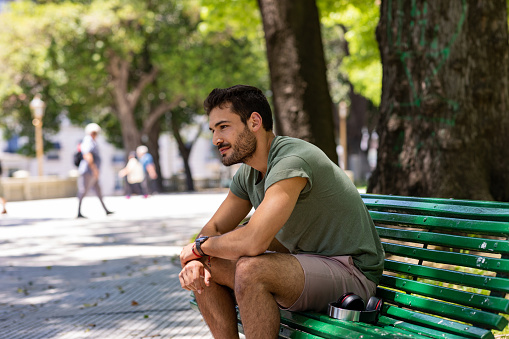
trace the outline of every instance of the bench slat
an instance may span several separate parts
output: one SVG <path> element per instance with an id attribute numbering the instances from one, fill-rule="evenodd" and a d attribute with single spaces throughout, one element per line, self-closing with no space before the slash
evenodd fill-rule
<path id="1" fill-rule="evenodd" d="M 423 215 L 467 219 L 497 221 L 509 221 L 509 208 L 496 208 L 476 206 L 470 206 L 446 204 L 441 202 L 426 202 L 406 200 L 394 200 L 379 198 L 366 197 L 362 199 L 369 210 L 405 213 L 415 213 Z"/>
<path id="2" fill-rule="evenodd" d="M 483 252 L 499 253 L 504 254 L 509 254 L 509 242 L 500 240 L 453 235 L 423 231 L 418 231 L 392 228 L 377 226 L 376 228 L 378 233 L 381 238 L 386 238 L 404 241 L 442 246 L 446 246 L 455 248 L 468 249 Z"/>
<path id="3" fill-rule="evenodd" d="M 364 338 L 371 338 L 375 339 L 380 337 L 373 329 L 362 331 L 362 328 L 355 329 L 351 326 L 344 327 L 322 322 L 318 320 L 310 318 L 298 312 L 292 312 L 281 310 L 281 323 L 293 329 L 302 330 L 322 338 L 331 338 L 331 339 L 340 337 L 343 338 L 358 338 L 361 336 Z"/>
<path id="4" fill-rule="evenodd" d="M 301 312 L 304 316 L 334 325 L 339 326 L 350 329 L 360 332 L 369 334 L 373 334 L 373 326 L 360 322 L 344 321 L 332 318 L 327 315 L 322 314 L 314 312 Z M 419 335 L 415 333 L 409 333 L 403 329 L 398 329 L 391 327 L 375 327 L 375 332 L 377 336 L 382 337 L 387 336 L 401 338 L 420 338 L 425 339 L 429 337 Z"/>
<path id="5" fill-rule="evenodd" d="M 405 292 L 418 294 L 432 298 L 439 296 L 442 300 L 476 308 L 480 308 L 494 312 L 509 313 L 509 300 L 503 298 L 484 295 L 433 285 L 408 279 L 385 275 L 381 279 L 381 285 L 391 287 Z"/>
<path id="6" fill-rule="evenodd" d="M 417 312 L 385 303 L 383 309 L 383 314 L 388 316 L 425 327 L 442 331 L 446 333 L 450 333 L 468 338 L 481 338 L 485 339 L 494 337 L 490 330 L 477 327 L 451 320 Z M 377 295 L 390 300 L 389 290 L 378 288 Z"/>
<path id="7" fill-rule="evenodd" d="M 451 304 L 440 301 L 399 292 L 381 287 L 377 289 L 377 295 L 379 295 L 387 302 L 393 301 L 399 305 L 410 307 L 414 310 L 422 311 L 429 314 L 433 314 L 438 316 L 469 323 L 480 327 L 499 330 L 503 330 L 508 323 L 507 319 L 500 315 L 482 311 L 460 305 Z M 440 321 L 443 319 L 436 318 Z"/>
<path id="8" fill-rule="evenodd" d="M 322 337 L 316 336 L 312 334 L 307 333 L 291 328 L 284 324 L 280 324 L 280 330 L 278 338 L 283 339 L 322 339 Z M 243 333 L 243 329 L 239 332 Z"/>
<path id="9" fill-rule="evenodd" d="M 509 237 L 509 223 L 505 222 L 463 219 L 438 217 L 434 216 L 426 216 L 410 214 L 400 214 L 388 212 L 370 211 L 370 215 L 375 223 L 376 224 L 403 225 L 406 226 L 424 228 L 431 230 L 452 230 L 456 232 L 483 234 L 504 237 Z"/>
<path id="10" fill-rule="evenodd" d="M 437 198 L 415 197 L 402 196 L 390 195 L 384 195 L 370 194 L 364 193 L 360 195 L 363 199 L 382 199 L 400 201 L 409 201 L 418 202 L 437 203 L 447 205 L 456 205 L 477 207 L 492 208 L 496 208 L 509 209 L 509 203 L 505 202 L 492 201 L 470 200 L 455 199 Z"/>
<path id="11" fill-rule="evenodd" d="M 507 273 L 509 272 L 509 259 L 493 258 L 463 253 L 458 253 L 441 251 L 414 247 L 390 243 L 383 242 L 384 250 L 388 253 L 411 258 L 434 262 L 468 267 L 496 272 Z"/>
<path id="12" fill-rule="evenodd" d="M 405 274 L 455 284 L 494 291 L 499 291 L 505 293 L 509 293 L 509 284 L 506 278 L 490 277 L 485 277 L 480 275 L 442 269 L 402 262 L 386 259 L 384 266 L 385 269 L 393 272 Z"/>
<path id="13" fill-rule="evenodd" d="M 400 328 L 410 332 L 421 334 L 426 336 L 426 338 L 445 339 L 443 338 L 452 339 L 463 339 L 466 337 L 463 335 L 456 335 L 449 333 L 445 333 L 441 330 L 436 330 L 432 329 L 406 322 L 399 319 L 395 319 L 385 316 L 381 316 L 379 319 L 379 324 L 386 326 L 383 328 L 387 328 L 387 326 L 392 326 L 396 328 Z"/>

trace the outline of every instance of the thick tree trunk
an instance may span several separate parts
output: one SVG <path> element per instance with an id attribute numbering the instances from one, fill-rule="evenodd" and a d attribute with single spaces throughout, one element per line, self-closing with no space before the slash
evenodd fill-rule
<path id="1" fill-rule="evenodd" d="M 318 12 L 315 0 L 258 0 L 263 20 L 269 65 L 275 117 L 276 133 L 300 138 L 311 142 L 319 147 L 337 164 L 337 158 L 333 127 L 332 104 L 328 88 Z"/>
<path id="2" fill-rule="evenodd" d="M 120 122 L 124 149 L 127 155 L 131 151 L 135 151 L 137 147 L 141 144 L 141 134 L 134 120 L 133 112 L 123 113 L 125 112 L 121 112 L 117 115 Z"/>
<path id="3" fill-rule="evenodd" d="M 383 66 L 383 82 L 379 124 L 380 144 L 377 169 L 373 175 L 368 188 L 369 192 L 390 194 L 509 201 L 509 173 L 507 165 L 509 156 L 508 73 L 507 61 L 508 51 L 507 5 L 505 0 L 427 1 L 424 0 L 408 1 L 382 0 L 380 21 L 377 31 Z"/>

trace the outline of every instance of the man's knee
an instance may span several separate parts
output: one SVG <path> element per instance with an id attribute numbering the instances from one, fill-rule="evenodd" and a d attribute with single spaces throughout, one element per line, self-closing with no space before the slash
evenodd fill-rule
<path id="1" fill-rule="evenodd" d="M 262 263 L 259 256 L 255 257 L 242 257 L 237 261 L 235 273 L 235 288 L 234 288 L 236 295 L 241 296 L 247 289 L 263 287 L 263 271 L 267 269 Z"/>

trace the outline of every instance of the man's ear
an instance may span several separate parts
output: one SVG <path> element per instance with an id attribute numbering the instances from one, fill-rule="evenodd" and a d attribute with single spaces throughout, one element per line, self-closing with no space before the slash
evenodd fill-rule
<path id="1" fill-rule="evenodd" d="M 254 132 L 258 131 L 259 129 L 263 127 L 263 123 L 261 115 L 257 112 L 253 112 L 250 117 L 248 121 L 248 127 Z"/>

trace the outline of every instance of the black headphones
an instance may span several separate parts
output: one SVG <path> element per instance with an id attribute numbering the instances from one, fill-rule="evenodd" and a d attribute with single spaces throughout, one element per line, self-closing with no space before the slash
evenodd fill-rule
<path id="1" fill-rule="evenodd" d="M 382 309 L 383 301 L 375 297 L 371 297 L 366 306 L 363 299 L 354 293 L 349 292 L 344 294 L 335 302 L 329 303 L 328 312 L 329 316 L 340 320 L 357 321 L 374 324 L 378 322 L 379 315 Z"/>

